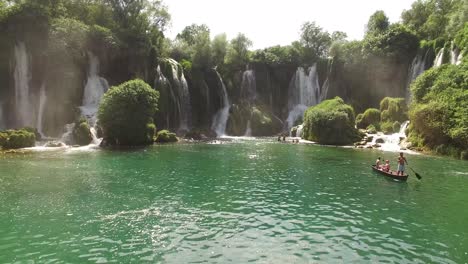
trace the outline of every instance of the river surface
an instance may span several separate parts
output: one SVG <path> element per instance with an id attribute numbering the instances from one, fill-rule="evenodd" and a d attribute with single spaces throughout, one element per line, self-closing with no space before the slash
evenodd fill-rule
<path id="1" fill-rule="evenodd" d="M 0 156 L 0 263 L 103 263 L 107 262 L 130 263 L 357 263 L 468 263 L 468 162 L 420 155 L 408 155 L 409 164 L 424 177 L 420 182 L 412 174 L 406 183 L 396 182 L 372 172 L 369 166 L 379 155 L 395 164 L 396 154 L 377 151 L 278 143 L 272 140 L 234 140 L 220 144 L 186 144 L 164 145 L 129 151 L 81 150 L 62 150 Z"/>

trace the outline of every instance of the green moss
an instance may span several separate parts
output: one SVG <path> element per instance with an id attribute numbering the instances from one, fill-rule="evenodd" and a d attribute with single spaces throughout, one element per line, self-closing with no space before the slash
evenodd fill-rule
<path id="1" fill-rule="evenodd" d="M 357 128 L 363 129 L 369 127 L 367 126 L 372 125 L 376 126 L 380 121 L 381 115 L 381 111 L 375 108 L 368 108 L 364 113 L 360 114 L 356 117 L 356 124 Z"/>
<path id="2" fill-rule="evenodd" d="M 35 143 L 36 138 L 34 133 L 30 132 L 25 129 L 22 129 L 18 130 L 9 130 L 0 132 L 0 146 L 4 149 L 16 149 L 21 148 L 32 147 L 36 144 Z"/>
<path id="3" fill-rule="evenodd" d="M 384 134 L 390 134 L 394 133 L 393 124 L 392 122 L 383 122 L 380 124 L 381 130 Z"/>
<path id="4" fill-rule="evenodd" d="M 100 124 L 103 130 L 104 138 L 106 144 L 128 146 L 153 144 L 154 131 L 155 127 L 147 124 L 153 124 L 153 118 L 158 108 L 159 92 L 154 90 L 142 80 L 133 80 L 112 88 L 104 95 L 99 108 L 98 116 Z"/>
<path id="5" fill-rule="evenodd" d="M 76 144 L 82 146 L 90 144 L 92 140 L 92 136 L 90 131 L 90 127 L 86 119 L 82 117 L 75 123 L 75 124 L 74 128 L 72 132 L 73 140 L 72 139 L 73 144 Z"/>
<path id="6" fill-rule="evenodd" d="M 393 128 L 394 133 L 395 133 L 399 131 L 401 127 L 401 123 L 397 121 L 395 121 L 392 126 Z"/>
<path id="7" fill-rule="evenodd" d="M 155 142 L 160 143 L 171 143 L 179 141 L 175 133 L 171 133 L 170 131 L 166 130 L 162 130 L 158 132 L 156 137 Z"/>
<path id="8" fill-rule="evenodd" d="M 408 111 L 405 99 L 403 98 L 399 98 L 385 97 L 380 103 L 380 108 L 381 116 L 380 118 L 382 122 L 393 122 L 397 121 L 402 122 L 408 119 Z"/>
<path id="9" fill-rule="evenodd" d="M 369 125 L 367 128 L 366 127 L 367 133 L 374 134 L 378 133 L 377 132 L 377 128 L 373 125 Z"/>
<path id="10" fill-rule="evenodd" d="M 342 145 L 350 144 L 360 139 L 358 131 L 354 126 L 355 122 L 354 111 L 352 107 L 344 103 L 342 99 L 338 97 L 324 101 L 317 105 L 308 109 L 304 116 L 304 124 L 303 137 L 308 140 L 314 141 L 321 144 Z"/>

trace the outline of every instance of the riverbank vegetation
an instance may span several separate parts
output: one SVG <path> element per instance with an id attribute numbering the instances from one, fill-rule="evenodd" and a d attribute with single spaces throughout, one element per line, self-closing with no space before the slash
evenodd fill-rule
<path id="1" fill-rule="evenodd" d="M 189 24 L 172 40 L 165 36 L 171 17 L 163 1 L 75 0 L 0 0 L 0 107 L 5 109 L 0 121 L 10 128 L 23 127 L 17 116 L 13 70 L 17 46 L 22 43 L 27 52 L 31 78 L 28 88 L 32 98 L 38 98 L 42 88 L 46 86 L 48 104 L 44 107 L 42 129 L 47 135 L 58 137 L 62 134 L 64 125 L 76 122 L 76 116 L 83 99 L 83 84 L 89 76 L 88 61 L 95 55 L 99 62 L 99 74 L 112 86 L 101 103 L 99 119 L 106 144 L 150 144 L 155 136 L 156 129 L 176 131 L 183 136 L 194 131 L 206 131 L 206 135 L 214 135 L 213 117 L 222 109 L 228 107 L 225 129 L 228 134 L 241 135 L 268 136 L 285 132 L 288 114 L 294 106 L 290 105 L 295 75 L 302 72 L 313 80 L 311 70 L 315 68 L 318 90 L 313 93 L 327 92 L 316 101 L 335 98 L 291 122 L 295 125 L 304 119 L 304 137 L 328 144 L 349 144 L 355 137 L 354 121 L 358 128 L 389 133 L 397 132 L 404 121 L 411 120 L 409 134 L 414 146 L 464 158 L 467 146 L 466 129 L 466 76 L 468 33 L 468 3 L 463 0 L 419 0 L 401 14 L 401 22 L 391 23 L 383 10 L 378 10 L 368 19 L 363 40 L 349 41 L 343 31 L 328 32 L 313 21 L 304 21 L 297 40 L 288 45 L 252 50 L 252 41 L 242 32 L 230 39 L 224 34 L 212 36 L 209 26 L 201 24 Z M 91 141 L 88 121 L 76 123 L 74 133 L 81 145 Z M 330 117 L 330 126 L 347 130 L 342 140 L 322 122 L 324 117 Z M 139 99 L 144 101 L 145 108 L 139 116 L 128 113 Z M 142 91 L 144 99 L 138 97 L 135 91 Z M 417 74 L 413 74 L 417 64 L 420 70 Z M 424 69 L 429 71 L 416 78 Z M 149 91 L 158 90 L 159 96 Z M 142 80 L 124 83 L 136 79 Z"/>

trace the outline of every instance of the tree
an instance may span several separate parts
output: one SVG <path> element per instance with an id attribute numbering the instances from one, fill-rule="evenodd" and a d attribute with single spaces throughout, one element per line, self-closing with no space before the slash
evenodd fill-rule
<path id="1" fill-rule="evenodd" d="M 307 22 L 302 25 L 301 30 L 301 35 L 300 42 L 304 48 L 304 57 L 313 61 L 314 61 L 320 57 L 324 57 L 328 55 L 328 50 L 331 44 L 332 40 L 328 32 L 325 31 L 314 22 Z"/>
<path id="2" fill-rule="evenodd" d="M 378 10 L 380 11 L 377 11 L 370 17 L 368 22 L 366 26 L 366 35 L 378 35 L 383 33 L 388 29 L 390 24 L 388 18 L 384 12 L 385 11 Z"/>
<path id="3" fill-rule="evenodd" d="M 239 70 L 243 68 L 249 61 L 249 57 L 248 55 L 249 49 L 252 45 L 252 41 L 243 34 L 239 33 L 235 38 L 231 40 L 227 51 L 226 58 L 226 63 L 231 65 L 235 69 Z"/>
<path id="4" fill-rule="evenodd" d="M 348 37 L 346 33 L 341 31 L 336 31 L 332 33 L 331 38 L 332 43 L 335 42 L 342 42 L 346 41 L 347 37 Z"/>
<path id="5" fill-rule="evenodd" d="M 144 145 L 152 143 L 155 132 L 155 126 L 153 122 L 153 118 L 158 108 L 159 92 L 153 89 L 143 81 L 138 79 L 126 82 L 118 86 L 111 88 L 104 96 L 99 107 L 98 116 L 99 122 L 103 130 L 105 142 L 110 145 Z"/>
<path id="6" fill-rule="evenodd" d="M 224 61 L 226 56 L 228 44 L 227 38 L 226 34 L 223 33 L 214 37 L 214 38 L 211 45 L 212 49 L 212 63 L 216 66 L 218 66 L 224 64 Z"/>
<path id="7" fill-rule="evenodd" d="M 193 46 L 199 37 L 208 34 L 209 36 L 210 32 L 210 31 L 207 25 L 203 24 L 200 25 L 194 24 L 187 26 L 183 29 L 181 33 L 177 34 L 176 39 L 183 41 L 189 45 L 189 46 Z"/>

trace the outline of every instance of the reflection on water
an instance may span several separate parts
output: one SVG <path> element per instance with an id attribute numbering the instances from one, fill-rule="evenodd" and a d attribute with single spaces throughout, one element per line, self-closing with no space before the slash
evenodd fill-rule
<path id="1" fill-rule="evenodd" d="M 56 151 L 3 156 L 0 163 L 0 263 L 35 261 L 42 262 L 152 262 L 183 263 L 194 262 L 223 263 L 287 263 L 395 262 L 400 263 L 460 263 L 467 260 L 468 234 L 466 227 L 468 195 L 464 187 L 468 185 L 468 163 L 450 159 L 408 155 L 409 164 L 424 176 L 421 182 L 412 177 L 405 183 L 397 183 L 372 172 L 369 165 L 378 156 L 392 160 L 392 165 L 396 165 L 394 153 L 291 144 L 282 144 L 267 140 L 221 139 L 220 144 L 197 144 L 167 145 L 127 151 Z"/>

